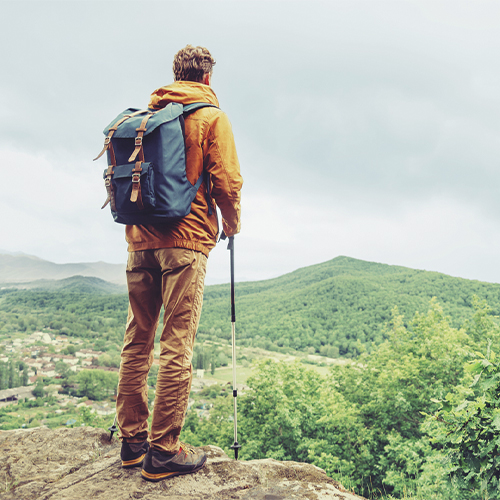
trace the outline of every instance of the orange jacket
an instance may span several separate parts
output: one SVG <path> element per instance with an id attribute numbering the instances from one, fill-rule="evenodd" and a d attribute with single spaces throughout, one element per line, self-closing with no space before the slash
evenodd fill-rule
<path id="1" fill-rule="evenodd" d="M 205 168 L 211 175 L 212 215 L 208 215 L 205 181 L 201 185 L 191 206 L 191 212 L 183 219 L 170 223 L 150 225 L 126 225 L 126 237 L 129 251 L 177 247 L 197 250 L 208 256 L 209 251 L 215 246 L 218 234 L 218 225 L 215 204 L 221 209 L 223 229 L 228 237 L 240 232 L 240 193 L 243 181 L 240 171 L 231 125 L 225 113 L 216 108 L 208 107 L 197 110 L 185 118 L 186 166 L 188 180 L 194 185 Z M 211 87 L 201 83 L 185 81 L 179 81 L 153 91 L 149 107 L 155 109 L 165 107 L 170 101 L 185 104 L 197 102 L 206 102 L 218 106 L 218 100 Z"/>

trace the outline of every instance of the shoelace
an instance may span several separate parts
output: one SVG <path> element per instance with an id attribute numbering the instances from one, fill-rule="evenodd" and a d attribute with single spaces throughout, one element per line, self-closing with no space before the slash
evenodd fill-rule
<path id="1" fill-rule="evenodd" d="M 180 450 L 184 450 L 187 454 L 193 454 L 195 453 L 195 449 L 192 446 L 182 442 L 178 442 L 180 443 Z"/>

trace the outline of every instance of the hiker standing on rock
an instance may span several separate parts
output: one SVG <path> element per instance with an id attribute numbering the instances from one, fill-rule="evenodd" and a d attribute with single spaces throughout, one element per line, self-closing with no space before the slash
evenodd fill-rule
<path id="1" fill-rule="evenodd" d="M 125 226 L 129 255 L 126 269 L 129 298 L 129 309 L 121 361 L 116 408 L 119 436 L 122 441 L 121 458 L 123 467 L 142 466 L 142 476 L 148 480 L 155 481 L 200 470 L 206 460 L 206 453 L 178 441 L 184 421 L 191 386 L 193 346 L 201 313 L 207 258 L 210 250 L 215 246 L 219 231 L 215 206 L 220 207 L 224 234 L 231 236 L 240 231 L 240 193 L 242 182 L 230 121 L 218 107 L 203 107 L 185 116 L 186 175 L 193 186 L 201 175 L 205 175 L 187 216 L 175 222 Z M 176 54 L 173 65 L 174 83 L 153 91 L 149 109 L 158 110 L 173 102 L 185 105 L 202 102 L 218 106 L 218 100 L 211 87 L 212 72 L 215 61 L 207 49 L 188 45 Z M 162 305 L 165 311 L 160 342 L 160 358 L 151 429 L 148 431 L 148 373 L 153 361 L 154 339 Z"/>

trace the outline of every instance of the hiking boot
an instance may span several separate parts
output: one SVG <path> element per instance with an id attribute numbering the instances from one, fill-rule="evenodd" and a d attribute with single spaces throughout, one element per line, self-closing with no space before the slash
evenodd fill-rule
<path id="1" fill-rule="evenodd" d="M 205 463 L 207 458 L 206 453 L 199 449 L 195 449 L 189 445 L 180 442 L 180 448 L 178 452 L 173 454 L 169 454 L 152 448 L 150 448 L 144 460 L 142 471 L 141 473 L 143 478 L 150 481 L 158 481 L 179 475 L 193 473 L 201 469 Z"/>
<path id="2" fill-rule="evenodd" d="M 130 443 L 123 440 L 120 454 L 123 468 L 129 468 L 141 466 L 148 451 L 149 447 L 148 441 L 139 442 L 139 443 L 130 442 Z"/>

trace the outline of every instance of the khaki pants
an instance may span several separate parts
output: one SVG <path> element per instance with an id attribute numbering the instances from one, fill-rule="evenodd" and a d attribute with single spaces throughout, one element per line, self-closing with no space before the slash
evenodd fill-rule
<path id="1" fill-rule="evenodd" d="M 181 248 L 164 248 L 164 249 L 130 252 L 127 267 L 127 279 L 129 294 L 129 311 L 121 358 L 117 399 L 117 417 L 120 437 L 141 442 L 148 437 L 148 395 L 147 376 L 153 360 L 154 339 L 162 304 L 164 307 L 164 319 L 160 342 L 160 363 L 157 381 L 152 423 L 149 439 L 154 448 L 168 452 L 176 452 L 179 446 L 178 440 L 184 421 L 192 379 L 192 369 L 193 345 L 201 313 L 207 258 L 203 253 Z"/>

